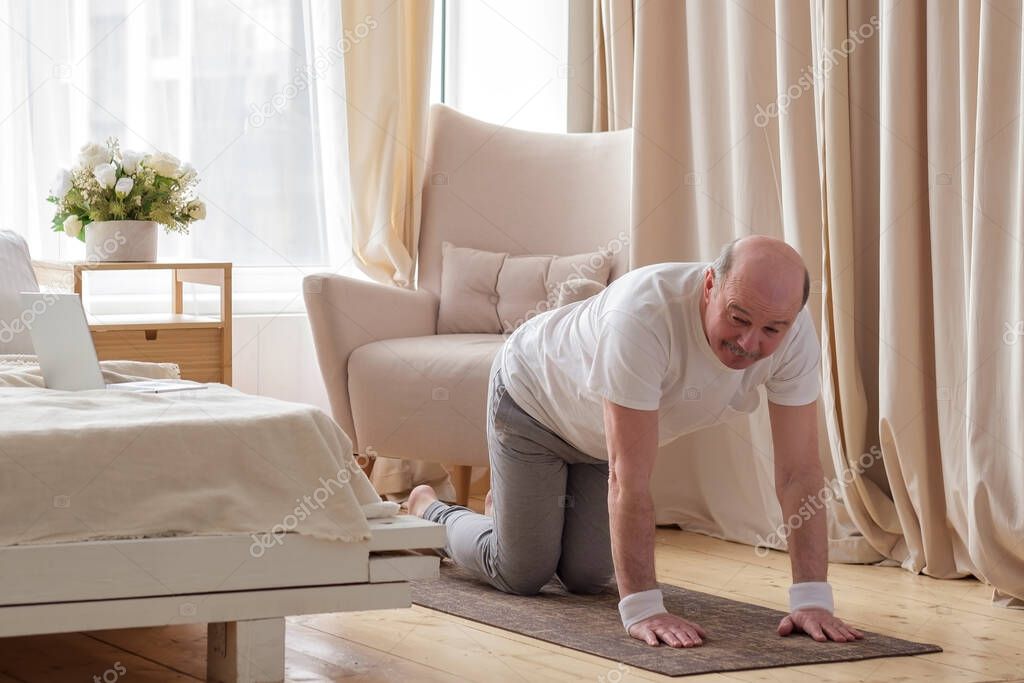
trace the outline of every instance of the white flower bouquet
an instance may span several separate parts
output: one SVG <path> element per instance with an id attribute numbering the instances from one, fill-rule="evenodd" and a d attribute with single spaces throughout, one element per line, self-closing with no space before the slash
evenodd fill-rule
<path id="1" fill-rule="evenodd" d="M 71 169 L 60 169 L 47 199 L 58 207 L 52 222 L 52 229 L 83 241 L 86 228 L 92 222 L 127 220 L 152 221 L 163 225 L 166 231 L 187 234 L 191 223 L 206 218 L 206 205 L 196 197 L 195 189 L 199 181 L 197 171 L 189 164 L 183 164 L 173 155 L 162 152 L 147 154 L 127 150 L 122 152 L 117 138 L 110 137 L 105 144 L 89 143 L 82 147 L 77 164 Z"/>

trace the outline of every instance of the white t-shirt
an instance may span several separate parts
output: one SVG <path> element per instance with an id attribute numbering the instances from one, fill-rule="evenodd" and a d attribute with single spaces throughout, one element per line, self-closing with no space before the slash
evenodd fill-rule
<path id="1" fill-rule="evenodd" d="M 758 386 L 764 384 L 769 402 L 785 405 L 806 405 L 819 397 L 820 344 L 809 313 L 803 308 L 776 351 L 745 369 L 735 370 L 724 365 L 713 352 L 704 333 L 700 315 L 700 295 L 707 263 L 665 263 L 639 268 L 623 275 L 596 296 L 540 314 L 520 326 L 503 345 L 501 366 L 509 395 L 525 412 L 586 454 L 607 460 L 603 418 L 603 399 L 634 409 L 659 411 L 659 445 L 701 428 L 755 411 L 760 401 Z"/>

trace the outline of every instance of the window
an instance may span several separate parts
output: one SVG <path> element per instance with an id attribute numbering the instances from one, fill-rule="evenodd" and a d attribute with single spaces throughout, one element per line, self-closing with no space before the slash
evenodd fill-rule
<path id="1" fill-rule="evenodd" d="M 58 168 L 74 164 L 80 145 L 116 135 L 125 149 L 170 152 L 200 170 L 199 192 L 208 205 L 207 219 L 193 225 L 190 237 L 161 234 L 161 258 L 230 259 L 235 265 L 236 313 L 302 312 L 301 277 L 330 267 L 363 278 L 348 256 L 349 213 L 344 192 L 347 181 L 343 69 L 336 55 L 325 70 L 313 65 L 342 40 L 339 0 L 10 0 L 0 3 L 0 56 L 5 76 L 0 82 L 0 227 L 25 235 L 36 258 L 82 259 L 83 245 L 49 229 L 54 207 L 44 200 Z M 436 0 L 432 100 L 446 102 L 475 117 L 510 127 L 557 132 L 566 130 L 568 0 Z M 129 286 L 136 298 L 126 296 L 123 283 L 96 278 L 92 300 L 106 313 L 125 308 L 141 313 L 166 286 L 154 277 Z"/>
<path id="2" fill-rule="evenodd" d="M 442 101 L 472 116 L 500 125 L 547 132 L 566 132 L 569 0 L 435 0 L 435 45 L 432 81 L 435 101 Z M 442 97 L 440 85 L 442 60 L 444 64 L 444 92 Z M 445 27 L 442 42 L 442 13 Z"/>
<path id="3" fill-rule="evenodd" d="M 223 259 L 228 255 L 237 266 L 292 267 L 326 265 L 332 262 L 330 230 L 340 235 L 345 230 L 337 216 L 326 216 L 324 193 L 341 187 L 336 174 L 325 184 L 318 150 L 321 144 L 343 144 L 343 120 L 325 131 L 317 123 L 316 94 L 324 78 L 341 78 L 335 73 L 308 79 L 309 87 L 290 87 L 315 58 L 315 39 L 337 43 L 341 35 L 339 11 L 312 31 L 313 10 L 308 2 L 193 0 L 38 2 L 15 0 L 7 11 L 4 45 L 13 44 L 14 64 L 5 64 L 4 72 L 21 69 L 30 75 L 22 84 L 7 84 L 1 117 L 15 110 L 0 126 L 0 141 L 23 145 L 17 151 L 34 160 L 34 187 L 19 198 L 20 215 L 4 212 L 3 224 L 29 224 L 39 233 L 31 241 L 35 254 L 55 258 L 80 258 L 85 252 L 72 240 L 47 233 L 53 207 L 45 202 L 49 182 L 59 167 L 71 164 L 81 144 L 117 136 L 123 148 L 167 151 L 200 170 L 200 194 L 208 205 L 208 219 L 193 226 L 191 237 L 161 236 L 161 257 Z M 11 147 L 5 144 L 4 164 L 11 164 Z M 36 206 L 25 216 L 25 198 Z"/>

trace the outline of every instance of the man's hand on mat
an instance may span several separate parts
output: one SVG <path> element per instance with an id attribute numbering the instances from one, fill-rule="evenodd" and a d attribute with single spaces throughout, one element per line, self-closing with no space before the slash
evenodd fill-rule
<path id="1" fill-rule="evenodd" d="M 811 636 L 815 641 L 824 642 L 830 639 L 837 642 L 845 642 L 863 638 L 863 634 L 855 628 L 846 624 L 826 610 L 814 608 L 797 610 L 783 618 L 778 627 L 778 635 L 787 636 L 795 630 L 804 632 Z"/>
<path id="2" fill-rule="evenodd" d="M 661 641 L 672 647 L 694 647 L 702 645 L 706 633 L 699 625 L 668 613 L 661 613 L 634 624 L 629 628 L 629 634 L 634 638 L 645 641 L 648 645 L 657 646 Z"/>

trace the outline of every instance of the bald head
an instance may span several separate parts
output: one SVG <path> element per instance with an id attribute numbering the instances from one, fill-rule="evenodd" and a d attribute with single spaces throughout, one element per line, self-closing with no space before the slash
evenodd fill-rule
<path id="1" fill-rule="evenodd" d="M 719 256 L 713 263 L 716 288 L 721 287 L 731 280 L 740 280 L 761 293 L 768 299 L 783 305 L 790 305 L 801 309 L 808 300 L 810 288 L 809 274 L 801 257 L 793 248 L 780 239 L 762 235 L 752 235 L 732 241 L 725 246 Z"/>
<path id="2" fill-rule="evenodd" d="M 712 351 L 727 368 L 742 370 L 775 352 L 793 327 L 809 295 L 809 275 L 798 253 L 781 240 L 755 235 L 737 240 L 725 246 L 718 258 L 705 272 L 701 288 L 700 309 L 705 336 Z"/>

